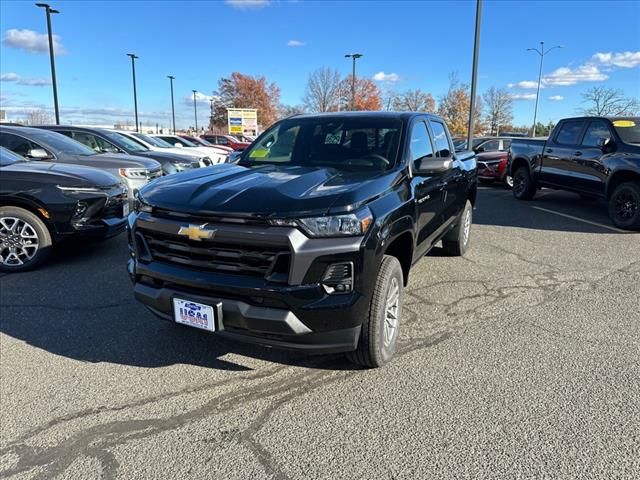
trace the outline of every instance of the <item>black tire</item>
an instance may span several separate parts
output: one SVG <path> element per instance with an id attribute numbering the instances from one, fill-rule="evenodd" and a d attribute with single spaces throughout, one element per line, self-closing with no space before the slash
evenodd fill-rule
<path id="1" fill-rule="evenodd" d="M 470 243 L 470 238 L 473 215 L 473 211 L 471 203 L 467 200 L 465 207 L 458 220 L 455 227 L 449 232 L 445 236 L 442 241 L 444 253 L 450 256 L 460 256 L 464 255 L 468 248 Z"/>
<path id="2" fill-rule="evenodd" d="M 536 187 L 528 169 L 526 166 L 522 166 L 517 169 L 513 175 L 513 186 L 512 190 L 515 198 L 521 200 L 529 200 L 533 198 L 536 192 Z"/>
<path id="3" fill-rule="evenodd" d="M 403 274 L 401 265 L 397 258 L 385 255 L 382 260 L 372 298 L 368 317 L 362 325 L 358 346 L 355 351 L 347 353 L 347 359 L 356 364 L 368 368 L 376 368 L 387 364 L 393 357 L 397 349 L 399 330 L 403 300 Z M 397 301 L 395 309 L 395 329 L 390 327 L 392 319 L 387 320 L 387 303 L 397 287 Z"/>
<path id="4" fill-rule="evenodd" d="M 616 187 L 611 196 L 609 202 L 609 216 L 616 227 L 628 230 L 640 230 L 640 183 L 636 182 L 625 182 Z"/>
<path id="5" fill-rule="evenodd" d="M 36 267 L 46 260 L 50 253 L 52 244 L 50 232 L 42 220 L 30 211 L 21 208 L 7 206 L 0 208 L 0 271 L 7 272 L 16 272 L 25 271 Z M 19 227 L 21 232 L 14 232 Z"/>

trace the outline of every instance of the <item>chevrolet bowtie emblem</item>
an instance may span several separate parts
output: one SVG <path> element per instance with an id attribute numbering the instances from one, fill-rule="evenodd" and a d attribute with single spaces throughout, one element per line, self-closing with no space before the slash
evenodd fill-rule
<path id="1" fill-rule="evenodd" d="M 178 235 L 188 236 L 189 239 L 195 241 L 199 241 L 211 239 L 215 236 L 215 230 L 205 228 L 207 224 L 206 223 L 202 225 L 195 225 L 181 226 L 178 232 Z"/>

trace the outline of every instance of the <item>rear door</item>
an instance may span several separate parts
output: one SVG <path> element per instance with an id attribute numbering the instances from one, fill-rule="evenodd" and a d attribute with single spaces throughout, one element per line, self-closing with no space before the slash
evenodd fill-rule
<path id="1" fill-rule="evenodd" d="M 546 143 L 544 148 L 542 164 L 540 172 L 540 178 L 541 182 L 554 186 L 570 188 L 575 188 L 574 173 L 574 154 L 579 148 L 582 134 L 587 122 L 584 120 L 565 120 L 553 134 Z"/>
<path id="2" fill-rule="evenodd" d="M 607 178 L 607 170 L 602 163 L 604 154 L 601 147 L 603 140 L 613 138 L 613 134 L 607 121 L 595 119 L 590 121 L 584 133 L 580 147 L 575 151 L 573 161 L 574 165 L 573 170 L 577 187 L 583 192 L 598 195 L 604 195 Z"/>
<path id="3" fill-rule="evenodd" d="M 416 242 L 416 258 L 421 257 L 432 244 L 437 230 L 442 223 L 442 206 L 443 184 L 441 177 L 432 175 L 427 176 L 417 173 L 414 167 L 416 161 L 422 158 L 435 158 L 435 153 L 428 128 L 423 119 L 418 119 L 412 124 L 409 139 L 409 155 L 413 173 L 412 184 L 415 199 L 417 235 Z"/>
<path id="4" fill-rule="evenodd" d="M 454 149 L 445 125 L 441 122 L 436 120 L 429 120 L 429 123 L 436 151 L 436 157 L 445 158 L 454 157 L 453 168 L 441 176 L 441 181 L 443 192 L 443 212 L 442 221 L 444 225 L 455 219 L 462 210 L 466 202 L 465 178 L 459 161 L 455 159 Z"/>

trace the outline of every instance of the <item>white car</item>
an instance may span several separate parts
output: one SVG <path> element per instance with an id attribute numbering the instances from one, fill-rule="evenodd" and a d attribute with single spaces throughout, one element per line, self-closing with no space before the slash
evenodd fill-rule
<path id="1" fill-rule="evenodd" d="M 225 163 L 228 157 L 228 153 L 221 153 L 221 150 L 216 147 L 202 146 L 196 144 L 190 141 L 175 135 L 154 135 L 154 137 L 163 140 L 169 144 L 187 151 L 197 151 L 207 155 L 212 159 L 219 158 L 219 161 L 213 163 Z"/>
<path id="2" fill-rule="evenodd" d="M 117 133 L 119 133 L 151 150 L 179 155 L 191 159 L 196 158 L 202 168 L 214 164 L 219 163 L 216 158 L 212 158 L 208 155 L 201 152 L 190 151 L 173 147 L 160 139 L 134 131 L 116 130 Z"/>

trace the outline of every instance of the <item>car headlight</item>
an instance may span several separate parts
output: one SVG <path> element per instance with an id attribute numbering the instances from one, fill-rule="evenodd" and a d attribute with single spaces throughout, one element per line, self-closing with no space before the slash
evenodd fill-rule
<path id="1" fill-rule="evenodd" d="M 102 189 L 95 187 L 83 187 L 65 186 L 57 185 L 58 189 L 63 192 L 72 194 L 77 193 L 89 193 L 102 194 L 107 195 Z"/>
<path id="2" fill-rule="evenodd" d="M 271 219 L 270 224 L 276 226 L 298 226 L 303 229 L 305 233 L 312 237 L 328 237 L 357 236 L 364 235 L 373 223 L 373 216 L 368 208 L 364 208 L 354 213 L 329 216 L 300 218 L 295 220 L 279 219 Z"/>
<path id="3" fill-rule="evenodd" d="M 126 178 L 131 179 L 146 179 L 149 177 L 149 173 L 147 169 L 141 168 L 119 168 L 119 175 Z"/>
<path id="4" fill-rule="evenodd" d="M 152 211 L 152 207 L 147 203 L 144 200 L 138 191 L 135 192 L 134 201 L 134 211 L 137 213 L 144 212 L 151 213 Z"/>
<path id="5" fill-rule="evenodd" d="M 192 168 L 192 163 L 190 162 L 178 162 L 174 164 L 177 168 L 185 169 L 189 169 Z"/>

